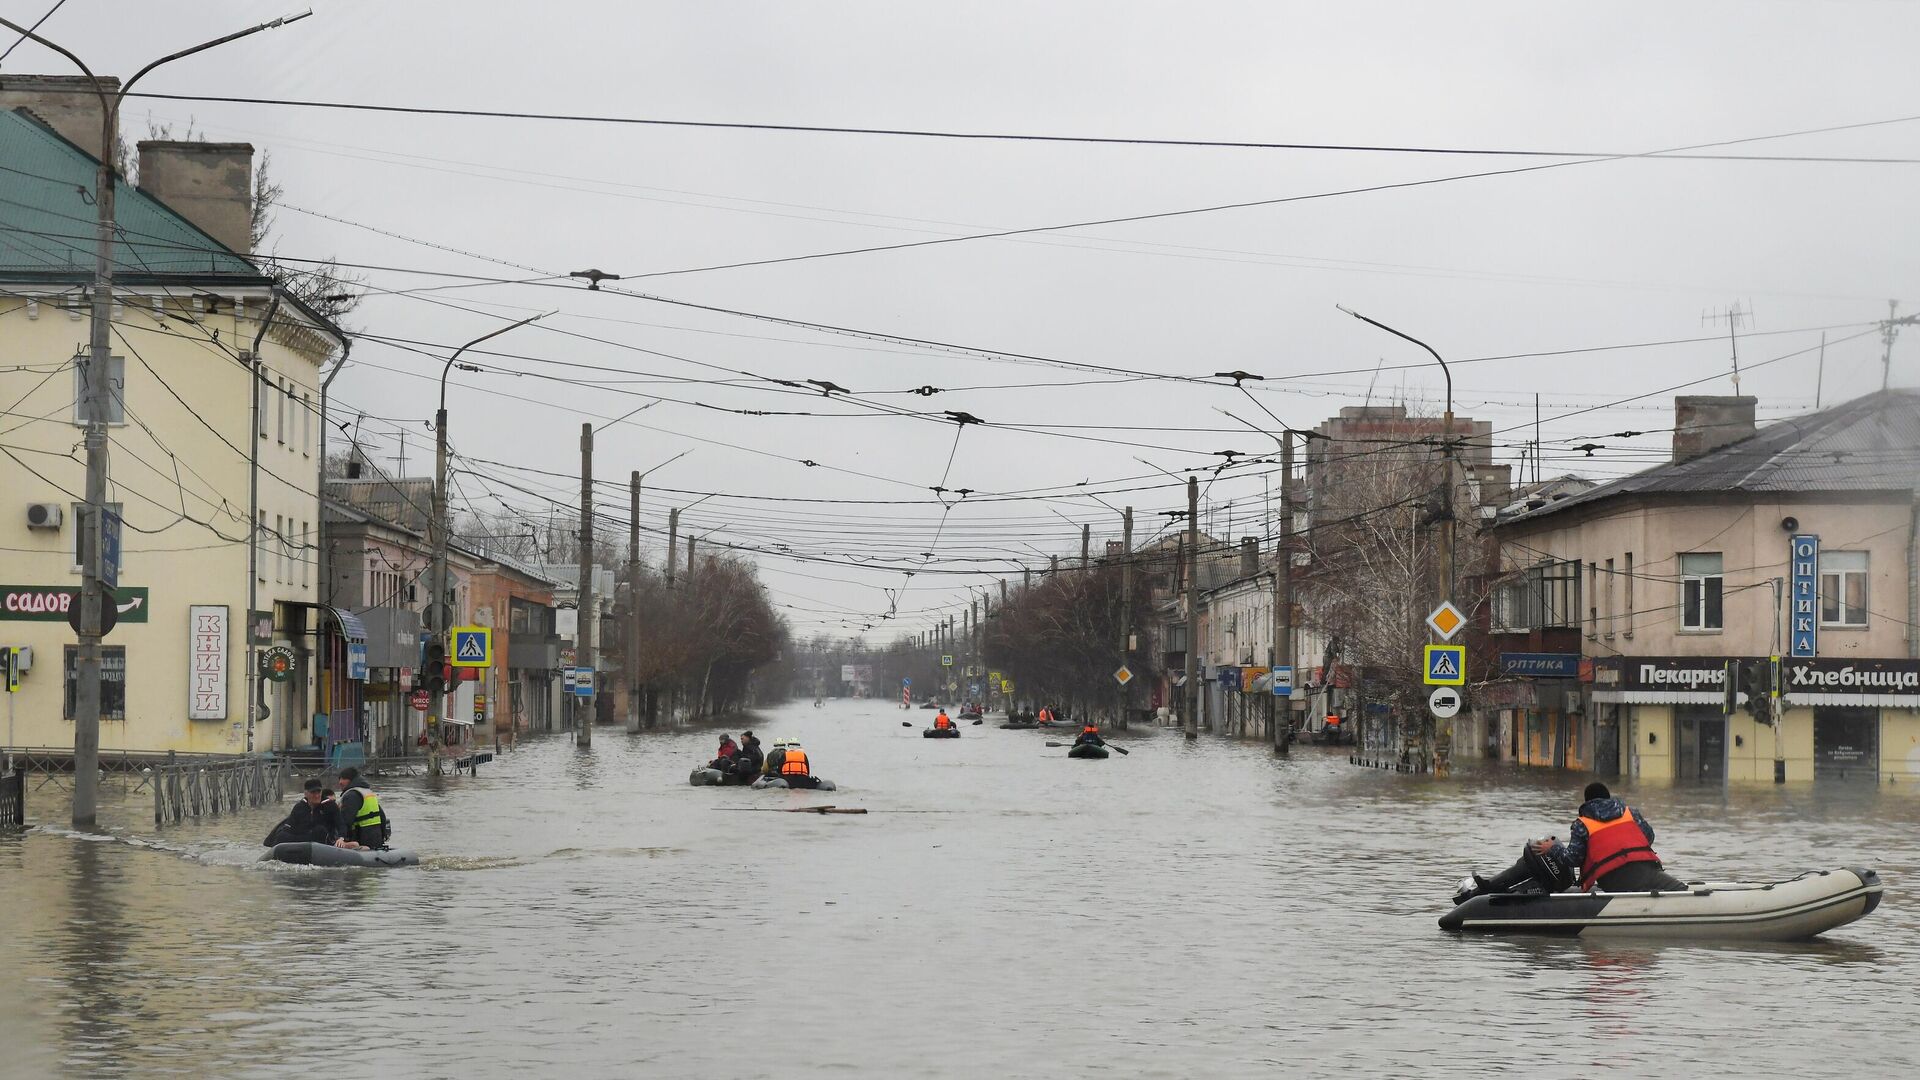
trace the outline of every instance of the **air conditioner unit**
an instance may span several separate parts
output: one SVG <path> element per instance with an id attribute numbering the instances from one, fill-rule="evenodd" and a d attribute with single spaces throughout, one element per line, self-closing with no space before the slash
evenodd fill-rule
<path id="1" fill-rule="evenodd" d="M 33 529 L 58 530 L 62 524 L 64 516 L 64 509 L 59 503 L 33 503 L 28 505 L 26 513 L 28 528 Z"/>

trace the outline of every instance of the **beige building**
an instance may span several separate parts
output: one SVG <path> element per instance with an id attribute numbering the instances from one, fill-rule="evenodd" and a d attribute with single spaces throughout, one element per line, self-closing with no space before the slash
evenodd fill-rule
<path id="1" fill-rule="evenodd" d="M 105 637 L 102 750 L 236 752 L 305 744 L 315 701 L 313 660 L 332 640 L 352 652 L 337 620 L 315 606 L 321 460 L 320 371 L 343 344 L 338 328 L 283 292 L 248 259 L 252 148 L 244 144 L 142 142 L 138 148 L 142 186 L 119 185 L 112 339 L 108 501 L 122 523 L 117 626 Z M 62 79 L 0 78 L 0 284 L 0 450 L 8 476 L 0 506 L 0 645 L 31 648 L 32 667 L 9 702 L 9 746 L 72 747 L 73 634 L 63 614 L 81 585 L 76 547 L 86 471 L 76 387 L 89 342 L 89 287 L 93 274 L 95 159 L 83 148 L 98 140 L 98 113 Z M 266 683 L 266 716 L 249 715 L 250 623 L 262 644 L 283 644 L 296 655 L 291 679 Z M 45 96 L 62 108 L 45 110 L 57 129 L 29 111 Z M 257 346 L 259 378 L 247 370 Z"/>
<path id="2" fill-rule="evenodd" d="M 1893 390 L 1755 430 L 1753 398 L 1678 398 L 1671 462 L 1514 515 L 1495 528 L 1505 580 L 1493 599 L 1492 629 L 1511 676 L 1478 689 L 1479 714 L 1458 749 L 1542 764 L 1651 779 L 1771 781 L 1781 761 L 1784 780 L 1920 782 L 1920 593 L 1916 593 L 1916 478 L 1920 476 L 1920 392 Z M 1748 673 L 1780 655 L 1784 694 L 1777 729 L 1724 706 L 1727 662 L 1740 660 Z"/>

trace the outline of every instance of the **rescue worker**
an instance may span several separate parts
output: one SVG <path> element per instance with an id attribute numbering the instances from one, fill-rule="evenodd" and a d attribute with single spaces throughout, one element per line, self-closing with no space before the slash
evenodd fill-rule
<path id="1" fill-rule="evenodd" d="M 1040 708 L 1039 721 L 1044 724 L 1049 724 L 1053 723 L 1053 709 L 1043 704 Z"/>
<path id="2" fill-rule="evenodd" d="M 953 728 L 954 724 L 943 708 L 938 712 L 933 725 L 936 730 L 944 730 Z"/>
<path id="3" fill-rule="evenodd" d="M 341 769 L 337 785 L 342 794 L 339 802 L 342 839 L 347 842 L 336 846 L 358 846 L 374 849 L 385 849 L 391 836 L 390 820 L 382 808 L 378 797 L 354 767 Z"/>
<path id="4" fill-rule="evenodd" d="M 1097 726 L 1089 724 L 1083 727 L 1074 742 L 1074 746 L 1083 745 L 1090 745 L 1104 748 L 1106 744 L 1101 737 Z"/>
<path id="5" fill-rule="evenodd" d="M 1684 891 L 1687 885 L 1666 872 L 1652 846 L 1654 830 L 1644 817 L 1611 794 L 1605 783 L 1595 782 L 1587 786 L 1567 845 L 1552 837 L 1528 843 L 1515 865 L 1490 879 L 1475 874 L 1462 883 L 1455 899 L 1458 904 L 1475 896 L 1536 888 L 1550 893 L 1572 888 L 1576 869 L 1581 890 L 1590 891 L 1597 887 L 1609 892 Z"/>
<path id="6" fill-rule="evenodd" d="M 810 788 L 816 785 L 810 771 L 810 765 L 806 751 L 796 743 L 790 743 L 782 747 L 777 747 L 775 753 L 781 755 L 775 774 L 785 780 L 789 787 L 802 788 Z"/>

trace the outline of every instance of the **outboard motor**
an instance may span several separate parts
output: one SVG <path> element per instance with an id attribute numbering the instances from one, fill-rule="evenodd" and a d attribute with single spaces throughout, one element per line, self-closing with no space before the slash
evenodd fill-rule
<path id="1" fill-rule="evenodd" d="M 1530 843 L 1523 846 L 1520 861 L 1491 879 L 1485 879 L 1476 874 L 1461 881 L 1454 898 L 1456 906 L 1480 895 L 1507 893 L 1555 893 L 1571 888 L 1575 882 L 1575 869 L 1562 856 L 1555 854 L 1539 855 L 1534 853 Z"/>
<path id="2" fill-rule="evenodd" d="M 1575 886 L 1576 870 L 1562 856 L 1552 853 L 1545 855 L 1536 854 L 1529 844 L 1524 850 L 1523 861 L 1531 875 L 1531 879 L 1543 892 L 1552 893 L 1564 891 Z"/>

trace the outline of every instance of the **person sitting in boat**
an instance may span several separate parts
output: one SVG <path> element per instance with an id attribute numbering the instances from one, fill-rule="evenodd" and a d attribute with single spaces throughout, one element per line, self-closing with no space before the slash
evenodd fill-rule
<path id="1" fill-rule="evenodd" d="M 1666 872 L 1652 845 L 1655 831 L 1641 814 L 1613 796 L 1605 784 L 1596 781 L 1587 785 L 1566 845 L 1551 837 L 1526 844 L 1518 863 L 1490 879 L 1473 874 L 1456 895 L 1456 904 L 1484 894 L 1532 890 L 1556 892 L 1574 887 L 1574 872 L 1578 870 L 1580 889 L 1591 892 L 1596 886 L 1607 892 L 1685 891 L 1687 885 Z"/>
<path id="2" fill-rule="evenodd" d="M 272 847 L 284 843 L 316 843 L 331 845 L 340 838 L 338 806 L 326 798 L 325 785 L 315 777 L 305 781 L 302 799 L 293 806 L 288 816 L 278 823 L 263 842 L 264 846 Z"/>
<path id="3" fill-rule="evenodd" d="M 750 731 L 743 731 L 737 755 L 741 765 L 740 772 L 744 775 L 753 775 L 760 772 L 764 764 L 765 757 L 760 740 Z"/>
<path id="4" fill-rule="evenodd" d="M 391 835 L 391 824 L 376 795 L 354 767 L 341 769 L 337 785 L 342 793 L 339 806 L 342 840 L 335 846 L 385 850 Z"/>
<path id="5" fill-rule="evenodd" d="M 738 749 L 730 734 L 722 733 L 716 757 L 709 763 L 709 767 L 725 772 L 731 768 Z"/>
<path id="6" fill-rule="evenodd" d="M 791 787 L 813 787 L 813 778 L 810 771 L 810 765 L 806 751 L 796 743 L 789 743 L 775 749 L 774 754 L 779 758 L 777 765 L 770 754 L 769 761 L 771 774 L 785 779 Z"/>
<path id="7" fill-rule="evenodd" d="M 1083 727 L 1074 741 L 1074 746 L 1087 745 L 1105 748 L 1106 744 L 1101 737 L 1097 726 L 1089 724 Z"/>
<path id="8" fill-rule="evenodd" d="M 1054 723 L 1054 713 L 1050 706 L 1043 706 L 1039 711 L 1037 715 L 1037 722 L 1044 725 Z"/>
<path id="9" fill-rule="evenodd" d="M 944 730 L 953 728 L 954 724 L 943 707 L 938 713 L 933 723 L 934 728 L 938 730 Z"/>

